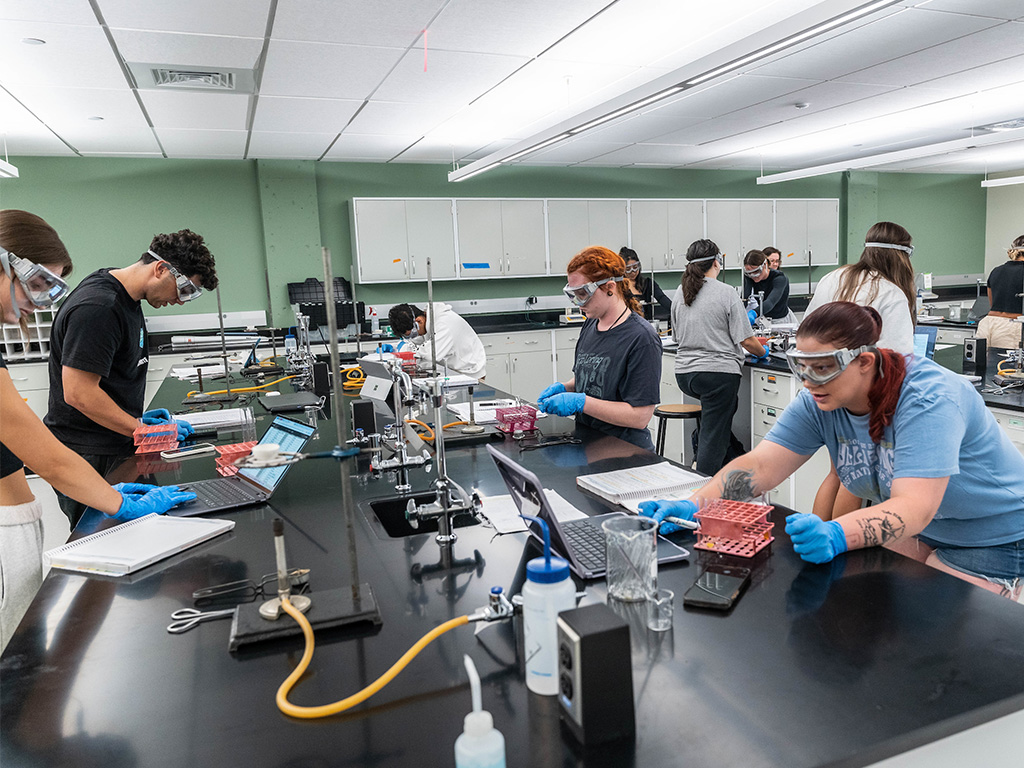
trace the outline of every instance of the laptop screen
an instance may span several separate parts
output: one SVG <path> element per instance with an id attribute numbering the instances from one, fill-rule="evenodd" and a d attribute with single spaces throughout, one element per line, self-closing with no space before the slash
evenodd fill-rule
<path id="1" fill-rule="evenodd" d="M 267 444 L 274 443 L 279 445 L 281 451 L 290 452 L 301 452 L 310 438 L 317 429 L 312 426 L 279 416 L 274 419 L 261 439 L 259 444 Z M 267 490 L 272 491 L 277 487 L 290 465 L 262 468 L 258 469 L 246 468 L 241 469 L 238 474 L 243 476 Z"/>

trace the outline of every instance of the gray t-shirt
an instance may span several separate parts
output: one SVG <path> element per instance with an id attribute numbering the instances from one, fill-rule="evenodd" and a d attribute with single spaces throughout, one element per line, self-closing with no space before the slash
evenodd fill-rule
<path id="1" fill-rule="evenodd" d="M 740 343 L 754 335 L 744 306 L 734 288 L 706 277 L 703 286 L 690 306 L 684 303 L 682 289 L 673 300 L 671 309 L 673 337 L 678 345 L 674 369 L 676 373 L 719 372 L 739 375 L 744 357 Z"/>

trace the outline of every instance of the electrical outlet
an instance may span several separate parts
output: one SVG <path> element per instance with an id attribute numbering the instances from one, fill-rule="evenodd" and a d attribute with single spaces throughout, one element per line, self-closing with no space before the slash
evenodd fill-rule
<path id="1" fill-rule="evenodd" d="M 526 304 L 528 307 L 538 302 L 538 297 L 534 295 L 526 297 Z"/>

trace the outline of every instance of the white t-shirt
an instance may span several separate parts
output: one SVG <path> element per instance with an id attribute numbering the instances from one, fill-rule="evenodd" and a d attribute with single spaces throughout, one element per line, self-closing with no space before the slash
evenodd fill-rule
<path id="1" fill-rule="evenodd" d="M 447 304 L 435 302 L 432 306 L 435 314 L 434 321 L 436 332 L 435 344 L 438 364 L 443 365 L 456 372 L 479 379 L 484 377 L 486 372 L 486 353 L 481 341 L 470 325 Z M 430 360 L 432 347 L 430 341 L 431 322 L 428 313 L 427 334 L 412 341 L 417 347 L 415 354 L 418 359 Z"/>
<path id="2" fill-rule="evenodd" d="M 894 350 L 905 355 L 914 353 L 914 327 L 906 295 L 893 283 L 872 272 L 856 292 L 852 300 L 859 305 L 872 307 L 878 311 L 882 320 L 881 334 L 877 346 Z M 819 281 L 813 297 L 804 313 L 804 317 L 823 305 L 835 301 L 839 289 L 840 277 L 848 267 L 842 267 L 831 272 Z M 875 296 L 871 298 L 872 291 L 876 291 Z"/>

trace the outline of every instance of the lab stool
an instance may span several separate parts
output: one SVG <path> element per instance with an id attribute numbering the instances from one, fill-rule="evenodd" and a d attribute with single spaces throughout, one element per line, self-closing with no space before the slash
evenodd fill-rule
<path id="1" fill-rule="evenodd" d="M 656 436 L 656 452 L 663 457 L 666 437 L 666 422 L 671 419 L 688 419 L 692 418 L 696 420 L 696 428 L 699 432 L 701 417 L 701 406 L 697 404 L 666 404 L 655 407 L 654 415 L 658 420 L 658 424 Z"/>

